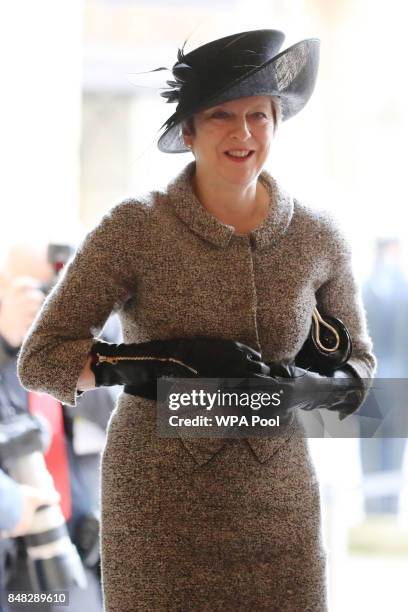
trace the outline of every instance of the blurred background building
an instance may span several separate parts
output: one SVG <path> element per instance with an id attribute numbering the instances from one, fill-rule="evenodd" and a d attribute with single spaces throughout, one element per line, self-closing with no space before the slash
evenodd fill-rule
<path id="1" fill-rule="evenodd" d="M 404 2 L 389 0 L 386 4 L 367 0 L 174 0 L 170 1 L 106 0 L 41 1 L 34 3 L 17 0 L 2 10 L 1 29 L 2 92 L 0 120 L 2 171 L 0 190 L 2 206 L 0 251 L 12 238 L 36 235 L 42 240 L 77 243 L 107 209 L 123 198 L 163 185 L 192 158 L 190 154 L 165 155 L 155 148 L 160 126 L 174 110 L 157 94 L 169 74 L 139 75 L 160 66 L 171 67 L 185 39 L 186 51 L 219 36 L 255 28 L 278 28 L 286 33 L 285 47 L 305 37 L 321 38 L 321 66 L 316 90 L 306 109 L 279 130 L 267 168 L 292 194 L 311 206 L 331 209 L 342 223 L 352 242 L 355 268 L 361 284 L 368 283 L 376 258 L 378 240 L 391 237 L 398 241 L 400 276 L 406 279 L 408 267 L 405 150 L 408 134 Z M 374 469 L 363 469 L 359 439 L 310 441 L 322 487 L 326 542 L 329 551 L 331 612 L 371 610 L 405 610 L 404 581 L 408 567 L 407 507 L 405 441 L 388 441 L 399 457 L 393 464 L 377 461 Z M 392 506 L 367 505 L 367 490 L 371 499 L 392 496 Z M 398 319 L 402 334 L 407 321 L 404 309 Z M 366 458 L 370 456 L 370 440 L 365 442 Z"/>

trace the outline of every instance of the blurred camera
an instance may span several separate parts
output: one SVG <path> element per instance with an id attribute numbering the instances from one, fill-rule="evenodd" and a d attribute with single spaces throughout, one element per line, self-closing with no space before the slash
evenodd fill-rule
<path id="1" fill-rule="evenodd" d="M 86 588 L 87 582 L 83 566 L 76 548 L 70 539 L 64 517 L 59 504 L 40 506 L 35 513 L 29 532 L 23 538 L 27 551 L 28 569 L 33 589 L 38 591 L 67 588 L 73 586 Z M 46 467 L 42 450 L 42 433 L 39 424 L 30 414 L 18 411 L 13 407 L 0 405 L 0 462 L 15 481 L 21 484 L 26 484 L 37 488 L 54 490 L 53 480 Z"/>

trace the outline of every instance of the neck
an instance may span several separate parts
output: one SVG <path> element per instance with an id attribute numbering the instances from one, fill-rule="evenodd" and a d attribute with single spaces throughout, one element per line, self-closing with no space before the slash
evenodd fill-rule
<path id="1" fill-rule="evenodd" d="M 192 179 L 192 183 L 195 194 L 202 204 L 211 214 L 222 222 L 237 227 L 235 229 L 249 227 L 258 224 L 264 219 L 268 211 L 269 205 L 269 197 L 268 193 L 261 183 L 257 179 L 246 185 L 239 185 L 227 184 L 220 181 L 209 180 L 201 175 L 199 169 L 196 168 L 196 172 Z"/>

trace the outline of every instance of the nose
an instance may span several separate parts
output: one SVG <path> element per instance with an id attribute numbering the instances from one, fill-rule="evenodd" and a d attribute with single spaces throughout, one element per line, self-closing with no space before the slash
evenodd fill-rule
<path id="1" fill-rule="evenodd" d="M 238 117 L 235 122 L 232 130 L 231 135 L 234 138 L 244 141 L 250 138 L 251 134 L 250 127 L 245 117 Z"/>

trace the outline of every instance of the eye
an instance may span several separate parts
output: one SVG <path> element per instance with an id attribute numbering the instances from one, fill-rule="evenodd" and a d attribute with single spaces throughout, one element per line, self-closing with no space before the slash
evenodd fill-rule
<path id="1" fill-rule="evenodd" d="M 268 117 L 269 116 L 265 113 L 266 112 L 258 111 L 252 114 L 256 118 L 263 119 L 267 119 Z"/>
<path id="2" fill-rule="evenodd" d="M 228 117 L 228 113 L 224 111 L 220 110 L 216 110 L 218 111 L 214 111 L 211 115 L 211 118 L 220 119 L 224 119 Z"/>

